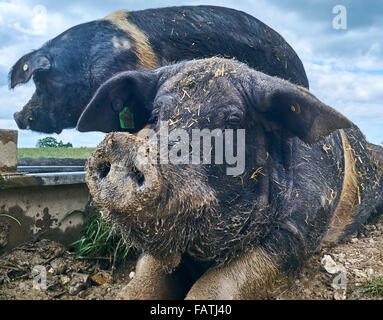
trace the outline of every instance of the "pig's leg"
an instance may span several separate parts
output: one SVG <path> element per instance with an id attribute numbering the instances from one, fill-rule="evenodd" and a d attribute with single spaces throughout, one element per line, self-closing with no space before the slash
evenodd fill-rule
<path id="1" fill-rule="evenodd" d="M 268 254 L 264 250 L 260 248 L 244 254 L 233 260 L 228 264 L 219 268 L 213 268 L 204 273 L 201 277 L 193 286 L 188 293 L 186 299 L 197 300 L 221 300 L 265 298 L 267 295 L 267 289 L 271 289 L 272 285 L 275 281 L 279 273 L 277 268 Z"/>
<path id="2" fill-rule="evenodd" d="M 150 299 L 154 300 L 159 299 L 177 299 L 182 298 L 182 294 L 177 286 L 177 282 L 173 275 L 168 272 L 163 263 L 151 256 L 145 254 L 140 256 L 136 266 L 136 270 L 134 278 L 129 283 L 120 293 L 118 297 L 119 299 L 128 300 L 143 300 Z M 174 258 L 176 264 L 178 259 Z"/>

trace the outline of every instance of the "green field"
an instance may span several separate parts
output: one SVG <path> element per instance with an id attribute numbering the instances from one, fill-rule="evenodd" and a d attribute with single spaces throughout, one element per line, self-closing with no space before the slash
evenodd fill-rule
<path id="1" fill-rule="evenodd" d="M 42 158 L 40 157 L 49 158 L 89 158 L 91 154 L 96 148 L 90 148 L 82 147 L 80 148 L 18 148 L 18 157 L 21 158 L 27 157 L 32 158 Z"/>

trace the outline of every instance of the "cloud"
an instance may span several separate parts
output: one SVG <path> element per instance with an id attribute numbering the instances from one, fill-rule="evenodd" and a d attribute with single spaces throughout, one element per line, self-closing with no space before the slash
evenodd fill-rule
<path id="1" fill-rule="evenodd" d="M 24 28 L 20 26 L 20 22 L 15 22 L 13 26 L 17 30 L 27 34 L 36 35 L 45 35 L 47 31 L 47 11 L 45 7 L 41 5 L 40 5 L 33 7 L 32 12 L 33 16 L 30 21 L 30 28 L 28 29 Z"/>
<path id="2" fill-rule="evenodd" d="M 0 86 L 0 97 L 7 97 L 2 99 L 0 107 L 0 119 L 8 119 L 13 122 L 13 112 L 20 111 L 23 106 L 28 102 L 34 91 L 34 85 L 31 83 L 26 84 L 28 85 L 18 87 L 13 90 L 9 90 L 8 85 Z"/>
<path id="3" fill-rule="evenodd" d="M 308 76 L 312 81 L 311 91 L 315 94 L 326 97 L 332 101 L 352 101 L 359 104 L 364 103 L 369 103 L 372 101 L 383 101 L 383 74 L 378 74 L 363 72 L 355 72 L 332 63 L 324 64 L 326 63 L 306 62 L 305 65 Z"/>
<path id="4" fill-rule="evenodd" d="M 29 1 L 17 0 L 13 0 L 9 2 L 0 2 L 0 14 L 3 27 L 0 31 L 1 45 L 4 46 L 11 44 L 20 44 L 20 40 L 28 42 L 32 41 L 33 43 L 37 42 L 41 46 L 43 42 L 63 31 L 73 25 L 78 23 L 78 20 L 68 17 L 63 16 L 61 13 L 52 11 L 51 12 L 47 6 L 40 4 L 33 4 Z"/>
<path id="5" fill-rule="evenodd" d="M 306 62 L 305 66 L 307 74 L 310 80 L 311 86 L 310 90 L 321 100 L 345 115 L 352 121 L 359 126 L 361 130 L 365 133 L 368 140 L 374 143 L 381 143 L 383 140 L 383 74 L 377 74 L 365 72 L 354 72 L 347 69 L 343 68 L 343 64 L 330 63 Z"/>

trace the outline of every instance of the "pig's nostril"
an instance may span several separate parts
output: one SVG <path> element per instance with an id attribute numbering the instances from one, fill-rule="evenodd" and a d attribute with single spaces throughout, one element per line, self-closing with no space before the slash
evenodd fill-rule
<path id="1" fill-rule="evenodd" d="M 98 169 L 99 175 L 98 182 L 99 182 L 107 176 L 110 171 L 110 168 L 111 166 L 109 162 L 106 162 L 99 165 Z"/>
<path id="2" fill-rule="evenodd" d="M 143 188 L 145 179 L 143 174 L 135 167 L 134 168 L 133 166 L 132 171 L 134 178 L 136 181 L 140 189 Z"/>

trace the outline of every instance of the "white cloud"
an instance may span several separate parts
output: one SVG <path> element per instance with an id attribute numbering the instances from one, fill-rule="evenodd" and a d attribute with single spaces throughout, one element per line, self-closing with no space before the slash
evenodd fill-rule
<path id="1" fill-rule="evenodd" d="M 5 32 L 13 32 L 15 37 L 16 36 L 23 34 L 41 37 L 40 41 L 45 37 L 52 37 L 65 30 L 78 22 L 67 17 L 63 17 L 59 12 L 50 12 L 44 5 L 31 5 L 28 1 L 12 0 L 9 2 L 0 2 L 0 14 L 3 18 L 3 23 L 6 27 Z M 48 40 L 49 38 L 43 40 Z"/>
<path id="2" fill-rule="evenodd" d="M 311 91 L 320 98 L 329 104 L 342 104 L 337 107 L 340 108 L 345 107 L 350 104 L 369 105 L 373 105 L 378 106 L 380 101 L 383 101 L 383 74 L 372 74 L 360 72 L 352 72 L 346 69 L 338 68 L 324 62 L 322 65 L 306 62 L 305 67 L 312 84 Z M 383 118 L 383 106 L 369 109 L 369 112 L 375 117 L 380 114 Z M 357 110 L 351 111 L 359 115 Z"/>
<path id="3" fill-rule="evenodd" d="M 25 28 L 21 26 L 19 21 L 14 23 L 14 25 L 13 25 L 15 29 L 24 33 L 34 35 L 45 35 L 47 31 L 47 11 L 46 7 L 41 5 L 38 5 L 32 8 L 32 16 L 30 19 L 30 28 Z"/>
<path id="4" fill-rule="evenodd" d="M 24 105 L 28 102 L 32 95 L 34 91 L 34 86 L 32 83 L 27 85 L 18 87 L 13 90 L 9 90 L 8 85 L 0 86 L 0 97 L 7 97 L 2 99 L 0 107 L 0 119 L 13 119 L 13 113 L 21 110 Z"/>
<path id="5" fill-rule="evenodd" d="M 338 65 L 332 61 L 322 61 L 320 64 L 311 62 L 305 62 L 306 71 L 311 84 L 310 91 L 325 103 L 329 105 L 345 115 L 359 127 L 366 134 L 367 140 L 376 143 L 383 141 L 383 74 L 371 74 L 367 72 L 353 72 L 342 68 L 342 63 Z"/>

